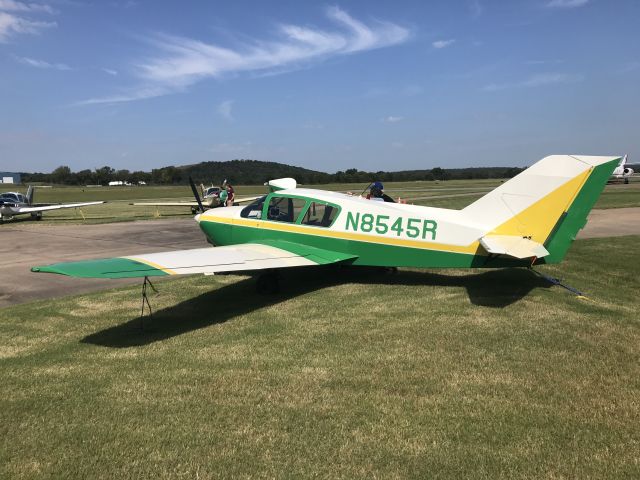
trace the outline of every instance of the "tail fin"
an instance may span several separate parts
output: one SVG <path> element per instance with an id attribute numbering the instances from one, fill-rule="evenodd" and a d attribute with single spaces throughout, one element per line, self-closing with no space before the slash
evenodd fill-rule
<path id="1" fill-rule="evenodd" d="M 627 155 L 625 154 L 623 158 L 620 160 L 619 167 L 624 167 L 626 165 L 627 161 Z"/>
<path id="2" fill-rule="evenodd" d="M 461 212 L 472 220 L 485 226 L 489 235 L 501 235 L 525 237 L 543 245 L 550 254 L 543 259 L 547 263 L 556 263 L 562 260 L 579 230 L 586 224 L 587 216 L 601 193 L 612 172 L 620 161 L 620 157 L 574 156 L 570 155 L 554 155 L 546 157 L 467 207 Z"/>
<path id="3" fill-rule="evenodd" d="M 33 186 L 30 185 L 28 188 L 26 195 L 27 201 L 29 205 L 32 205 L 33 203 L 34 191 L 35 190 Z"/>

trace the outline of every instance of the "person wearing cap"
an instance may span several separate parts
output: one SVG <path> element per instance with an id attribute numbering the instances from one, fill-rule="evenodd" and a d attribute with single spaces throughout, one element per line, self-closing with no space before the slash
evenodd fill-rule
<path id="1" fill-rule="evenodd" d="M 366 198 L 369 199 L 380 200 L 384 201 L 384 187 L 381 181 L 376 181 L 371 184 L 369 188 L 369 192 Z"/>

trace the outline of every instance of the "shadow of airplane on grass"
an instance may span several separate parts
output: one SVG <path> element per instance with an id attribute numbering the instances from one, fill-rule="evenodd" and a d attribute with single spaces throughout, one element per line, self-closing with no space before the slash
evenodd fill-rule
<path id="1" fill-rule="evenodd" d="M 332 286 L 351 283 L 360 284 L 375 284 L 411 286 L 459 287 L 465 288 L 472 304 L 486 307 L 501 308 L 520 300 L 535 288 L 549 288 L 551 284 L 529 270 L 514 268 L 487 271 L 475 274 L 453 275 L 415 271 L 400 271 L 394 274 L 382 273 L 380 269 L 347 266 L 342 268 L 292 269 L 285 274 L 283 292 L 271 295 L 260 295 L 255 292 L 255 279 L 249 278 L 197 296 L 173 306 L 154 312 L 152 317 L 137 317 L 119 325 L 99 331 L 82 339 L 82 343 L 118 348 L 142 346 L 213 325 L 220 324 L 244 314 L 286 301 L 309 292 Z M 143 320 L 148 325 L 141 329 Z"/>

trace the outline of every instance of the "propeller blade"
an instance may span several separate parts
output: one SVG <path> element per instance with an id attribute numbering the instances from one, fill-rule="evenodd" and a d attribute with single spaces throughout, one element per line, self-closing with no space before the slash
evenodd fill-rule
<path id="1" fill-rule="evenodd" d="M 191 176 L 189 176 L 189 182 L 193 193 L 199 208 L 200 212 L 202 213 L 205 211 L 196 187 Z"/>

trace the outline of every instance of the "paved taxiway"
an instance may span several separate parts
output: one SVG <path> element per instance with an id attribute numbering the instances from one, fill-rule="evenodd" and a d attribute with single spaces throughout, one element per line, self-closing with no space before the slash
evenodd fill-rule
<path id="1" fill-rule="evenodd" d="M 71 261 L 183 249 L 207 247 L 208 243 L 193 218 L 186 219 L 155 220 L 93 225 L 44 225 L 29 221 L 0 225 L 0 248 L 3 252 L 0 256 L 0 307 L 40 299 L 93 291 L 134 283 L 140 283 L 140 279 L 81 279 L 49 274 L 36 274 L 29 271 L 32 266 Z"/>
<path id="2" fill-rule="evenodd" d="M 192 218 L 184 219 L 157 220 L 95 225 L 45 225 L 27 221 L 0 225 L 0 307 L 45 298 L 49 298 L 110 288 L 125 284 L 139 284 L 141 279 L 106 280 L 96 279 L 80 279 L 48 274 L 35 274 L 30 272 L 31 266 L 87 259 L 129 255 L 178 249 L 200 248 L 208 245 L 204 236 Z M 640 235 L 640 207 L 592 211 L 589 222 L 577 238 L 604 237 L 626 235 Z"/>

